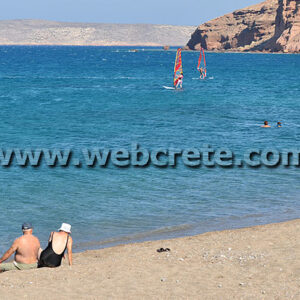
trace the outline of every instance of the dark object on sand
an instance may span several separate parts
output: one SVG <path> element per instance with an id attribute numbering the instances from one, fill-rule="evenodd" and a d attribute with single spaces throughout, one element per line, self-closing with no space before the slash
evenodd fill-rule
<path id="1" fill-rule="evenodd" d="M 168 248 L 163 249 L 165 248 L 159 248 L 161 249 L 157 249 L 158 254 L 159 253 L 164 252 L 169 252 L 172 251 Z"/>

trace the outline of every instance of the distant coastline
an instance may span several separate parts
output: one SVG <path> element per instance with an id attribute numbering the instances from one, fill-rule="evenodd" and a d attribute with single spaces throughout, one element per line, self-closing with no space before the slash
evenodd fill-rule
<path id="1" fill-rule="evenodd" d="M 202 47 L 206 50 L 217 53 L 222 52 L 284 53 L 300 53 L 299 31 L 296 20 L 299 14 L 296 9 L 300 4 L 291 5 L 281 17 L 278 16 L 281 7 L 276 0 L 266 0 L 265 2 L 233 12 L 222 17 L 217 18 L 199 26 L 160 25 L 150 24 L 81 23 L 40 20 L 0 20 L 0 46 L 83 46 L 134 47 L 172 47 L 176 46 L 188 50 L 198 50 Z M 278 29 L 280 24 L 285 24 L 284 28 Z M 286 17 L 289 11 L 291 12 L 291 17 Z M 291 28 L 290 35 L 286 32 Z"/>
<path id="2" fill-rule="evenodd" d="M 158 46 L 175 46 L 179 45 L 184 46 L 197 26 L 154 25 L 152 24 L 116 24 L 94 23 L 82 23 L 60 22 L 40 20 L 7 20 L 5 21 L 0 21 L 0 45 L 26 45 L 30 46 L 35 45 L 94 46 Z"/>

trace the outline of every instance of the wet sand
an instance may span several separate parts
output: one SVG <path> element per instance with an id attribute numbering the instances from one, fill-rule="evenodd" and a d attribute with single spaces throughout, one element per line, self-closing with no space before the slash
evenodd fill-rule
<path id="1" fill-rule="evenodd" d="M 195 236 L 168 240 L 139 243 L 74 254 L 74 266 L 70 268 L 65 261 L 62 267 L 55 269 L 43 269 L 24 271 L 13 271 L 0 274 L 0 294 L 2 299 L 125 299 L 292 299 L 300 299 L 300 220 L 254 227 L 242 229 L 208 233 Z M 161 248 L 171 248 L 170 252 L 157 253 L 156 249 Z"/>

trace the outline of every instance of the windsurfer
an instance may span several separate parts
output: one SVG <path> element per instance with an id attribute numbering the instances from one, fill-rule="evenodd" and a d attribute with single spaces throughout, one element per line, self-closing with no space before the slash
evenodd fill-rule
<path id="1" fill-rule="evenodd" d="M 197 69 L 200 73 L 200 79 L 205 79 L 207 74 L 206 73 L 206 64 L 205 53 L 203 48 L 201 48 L 200 51 L 200 56 L 199 56 Z"/>
<path id="2" fill-rule="evenodd" d="M 178 78 L 177 84 L 176 85 L 176 89 L 180 88 L 181 89 L 182 89 L 183 79 L 183 72 L 181 72 L 179 77 Z"/>
<path id="3" fill-rule="evenodd" d="M 200 79 L 205 79 L 206 75 L 206 70 L 205 69 L 201 67 L 199 70 L 200 74 Z"/>

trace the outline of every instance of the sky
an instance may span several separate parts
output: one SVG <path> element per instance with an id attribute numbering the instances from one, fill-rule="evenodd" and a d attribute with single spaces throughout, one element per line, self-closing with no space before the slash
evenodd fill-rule
<path id="1" fill-rule="evenodd" d="M 81 0 L 0 0 L 0 20 L 19 19 L 41 19 L 59 21 L 82 22 L 113 23 L 141 23 L 160 24 L 183 25 L 198 25 L 212 19 L 241 8 L 261 2 L 263 0 L 185 0 L 183 1 L 177 0 Z"/>

